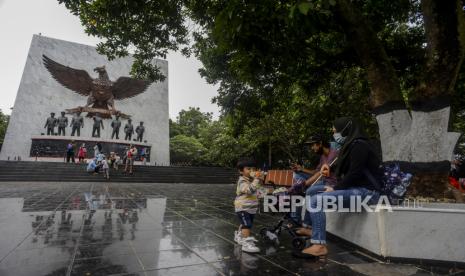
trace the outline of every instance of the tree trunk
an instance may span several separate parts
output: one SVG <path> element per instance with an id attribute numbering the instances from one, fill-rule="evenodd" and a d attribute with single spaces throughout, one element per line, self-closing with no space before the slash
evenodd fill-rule
<path id="1" fill-rule="evenodd" d="M 415 90 L 411 114 L 406 108 L 401 96 L 399 81 L 395 71 L 380 41 L 360 10 L 355 7 L 352 1 L 344 0 L 339 0 L 336 9 L 336 14 L 359 57 L 367 72 L 367 78 L 370 83 L 372 103 L 378 123 L 384 162 L 399 162 L 404 170 L 411 172 L 415 175 L 411 190 L 412 195 L 419 195 L 438 198 L 443 197 L 448 185 L 448 180 L 447 176 L 450 169 L 450 161 L 456 144 L 459 137 L 459 133 L 448 132 L 450 113 L 450 104 L 446 98 L 453 93 L 458 73 L 464 58 L 465 40 L 465 21 L 461 0 L 450 1 L 428 0 L 422 0 L 421 6 L 424 20 L 424 24 L 427 43 L 426 54 L 426 63 L 424 67 L 424 74 L 418 77 L 419 83 Z"/>

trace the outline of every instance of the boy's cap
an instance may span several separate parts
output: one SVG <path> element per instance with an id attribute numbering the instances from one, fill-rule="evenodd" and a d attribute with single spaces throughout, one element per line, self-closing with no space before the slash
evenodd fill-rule
<path id="1" fill-rule="evenodd" d="M 314 134 L 316 135 L 312 135 L 306 142 L 303 143 L 306 145 L 310 145 L 316 143 L 320 143 L 324 141 L 325 140 L 323 136 L 324 135 L 318 134 Z"/>

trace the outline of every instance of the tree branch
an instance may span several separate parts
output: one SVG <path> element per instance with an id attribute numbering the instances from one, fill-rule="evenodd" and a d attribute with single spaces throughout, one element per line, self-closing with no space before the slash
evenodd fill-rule
<path id="1" fill-rule="evenodd" d="M 388 57 L 384 48 L 376 34 L 359 9 L 353 6 L 350 0 L 339 0 L 336 6 L 336 14 L 346 35 L 349 36 L 354 48 L 367 72 L 367 77 L 371 87 L 371 104 L 373 108 L 379 107 L 388 102 L 398 101 L 402 101 L 400 83 L 393 66 Z"/>

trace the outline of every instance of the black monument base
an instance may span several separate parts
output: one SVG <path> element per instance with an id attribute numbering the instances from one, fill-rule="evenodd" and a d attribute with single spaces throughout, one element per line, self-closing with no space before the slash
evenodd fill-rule
<path id="1" fill-rule="evenodd" d="M 141 153 L 144 148 L 147 153 L 146 156 L 146 161 L 150 163 L 150 158 L 151 146 L 144 143 L 119 140 L 111 140 L 96 138 L 86 138 L 67 136 L 33 136 L 30 151 L 30 157 L 62 158 L 66 157 L 66 153 L 67 145 L 72 141 L 74 141 L 75 149 L 75 157 L 77 158 L 79 148 L 84 142 L 87 150 L 86 158 L 92 158 L 94 155 L 94 146 L 98 143 L 100 143 L 102 147 L 102 153 L 107 155 L 111 152 L 116 152 L 122 159 L 127 148 L 131 145 L 135 145 L 138 151 L 138 154 L 135 160 L 137 161 L 141 161 Z"/>

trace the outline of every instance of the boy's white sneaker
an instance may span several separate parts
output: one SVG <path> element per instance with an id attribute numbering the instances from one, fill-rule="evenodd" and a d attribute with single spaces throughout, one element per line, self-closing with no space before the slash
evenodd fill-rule
<path id="1" fill-rule="evenodd" d="M 256 253 L 260 252 L 260 249 L 254 244 L 254 240 L 256 240 L 252 237 L 247 237 L 249 238 L 242 239 L 241 243 L 242 247 L 242 251 L 250 253 Z"/>

